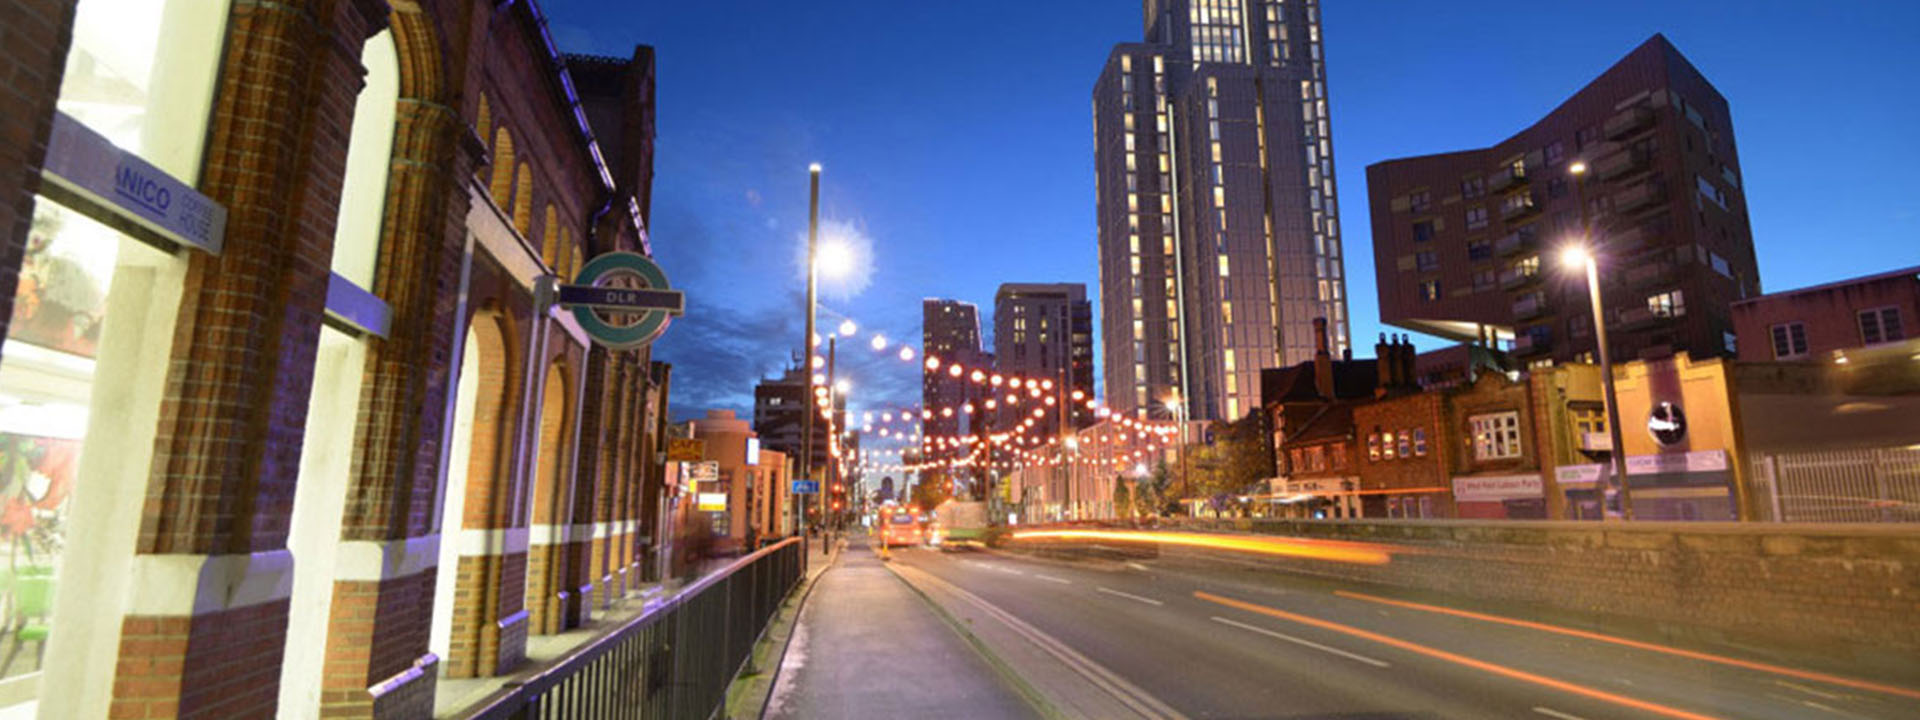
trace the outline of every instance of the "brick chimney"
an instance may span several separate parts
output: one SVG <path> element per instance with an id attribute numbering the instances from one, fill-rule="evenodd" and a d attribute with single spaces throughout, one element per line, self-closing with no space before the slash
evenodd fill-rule
<path id="1" fill-rule="evenodd" d="M 1327 320 L 1323 317 L 1317 317 L 1312 320 L 1315 334 L 1316 350 L 1314 358 L 1315 383 L 1317 392 L 1322 399 L 1335 399 L 1335 391 L 1333 361 L 1329 348 L 1329 341 L 1327 333 Z"/>
<path id="2" fill-rule="evenodd" d="M 1394 383 L 1393 374 L 1394 364 L 1390 348 L 1387 342 L 1387 338 L 1383 333 L 1378 336 L 1378 340 L 1375 346 L 1377 378 L 1375 396 L 1384 396 Z"/>

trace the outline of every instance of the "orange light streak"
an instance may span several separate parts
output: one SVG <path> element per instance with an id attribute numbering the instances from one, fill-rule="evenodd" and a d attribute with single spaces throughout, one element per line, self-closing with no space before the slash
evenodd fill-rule
<path id="1" fill-rule="evenodd" d="M 1138 543 L 1154 543 L 1323 560 L 1361 564 L 1380 565 L 1390 562 L 1392 549 L 1387 546 L 1361 543 L 1331 542 L 1273 537 L 1216 535 L 1200 533 L 1154 531 L 1078 530 L 1034 530 L 1014 532 L 1014 540 L 1038 539 L 1099 540 Z"/>
<path id="2" fill-rule="evenodd" d="M 1382 604 L 1531 629 L 1693 659 L 1814 681 L 1920 699 L 1920 690 L 1916 690 L 1850 678 L 1671 647 L 1587 631 L 1475 612 L 1380 597 L 1345 591 L 1335 591 L 1335 595 Z"/>
<path id="3" fill-rule="evenodd" d="M 1193 597 L 1218 604 L 1345 634 L 1510 678 L 1610 703 L 1683 720 L 1717 720 L 1715 717 L 1604 691 L 1465 656 L 1362 629 L 1196 590 Z"/>

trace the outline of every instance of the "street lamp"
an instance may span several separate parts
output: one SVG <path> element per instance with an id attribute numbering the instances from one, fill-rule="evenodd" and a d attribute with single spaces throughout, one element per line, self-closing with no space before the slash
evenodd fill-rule
<path id="1" fill-rule="evenodd" d="M 1561 254 L 1562 264 L 1570 269 L 1584 269 L 1589 296 L 1608 418 L 1614 479 L 1618 483 L 1623 518 L 1633 520 L 1633 513 L 1619 411 L 1604 318 L 1604 309 L 1595 255 L 1591 252 L 1592 234 L 1590 223 L 1586 219 L 1584 196 L 1584 178 L 1587 168 L 1583 162 L 1574 162 L 1568 171 L 1578 179 L 1580 187 L 1579 197 L 1583 219 L 1581 242 L 1564 248 Z M 1601 518 L 1605 518 L 1605 487 L 1597 488 Z"/>
<path id="2" fill-rule="evenodd" d="M 803 354 L 812 359 L 817 340 L 816 325 L 818 270 L 817 250 L 820 164 L 814 163 L 809 166 L 810 194 L 806 278 L 806 302 L 805 329 L 803 337 Z M 800 464 L 806 476 L 813 474 L 811 449 L 812 445 L 813 415 L 812 407 L 802 414 L 803 426 Z M 805 496 L 795 493 L 796 512 L 795 533 L 805 537 Z M 811 398 L 818 383 L 817 376 L 810 376 L 807 397 Z"/>

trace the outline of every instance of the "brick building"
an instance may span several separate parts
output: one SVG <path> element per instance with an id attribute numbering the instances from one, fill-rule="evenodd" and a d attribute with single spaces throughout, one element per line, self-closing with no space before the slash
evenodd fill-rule
<path id="1" fill-rule="evenodd" d="M 0 150 L 0 295 L 8 304 L 0 377 L 0 453 L 51 481 L 39 497 L 21 497 L 37 527 L 5 537 L 17 557 L 33 557 L 5 586 L 47 601 L 44 661 L 8 667 L 2 713 L 43 717 L 431 717 L 438 680 L 504 674 L 523 665 L 527 636 L 575 628 L 636 589 L 664 497 L 652 451 L 663 435 L 670 369 L 641 353 L 595 348 L 569 314 L 534 307 L 540 277 L 574 275 L 586 257 L 614 249 L 649 251 L 644 212 L 652 170 L 652 57 L 575 59 L 594 81 L 576 87 L 535 3 L 56 0 L 7 6 L 8 39 L 0 63 L 11 101 L 0 120 L 10 140 Z"/>
<path id="2" fill-rule="evenodd" d="M 1683 350 L 1700 357 L 1733 354 L 1732 302 L 1759 294 L 1760 284 L 1729 107 L 1725 98 L 1664 37 L 1656 34 L 1531 126 L 1490 147 L 1380 162 L 1367 168 L 1375 261 L 1383 320 L 1389 324 L 1461 341 L 1511 340 L 1516 359 L 1569 361 L 1589 357 L 1595 348 L 1585 277 L 1561 267 L 1559 252 L 1591 229 L 1591 248 L 1599 259 L 1613 358 L 1628 359 Z"/>
<path id="3" fill-rule="evenodd" d="M 1745 361 L 1830 360 L 1844 356 L 1844 350 L 1897 343 L 1920 335 L 1920 266 L 1798 289 L 1773 293 L 1736 302 L 1732 308 L 1735 331 L 1739 339 L 1739 359 Z"/>

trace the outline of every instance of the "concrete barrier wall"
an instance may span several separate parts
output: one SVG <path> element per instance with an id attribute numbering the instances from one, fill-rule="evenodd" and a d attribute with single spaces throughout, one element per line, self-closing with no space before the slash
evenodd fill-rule
<path id="1" fill-rule="evenodd" d="M 1271 559 L 1276 569 L 1406 588 L 1648 621 L 1668 631 L 1712 634 L 1773 644 L 1810 645 L 1833 651 L 1909 653 L 1920 649 L 1920 527 L 1813 524 L 1501 522 L 1239 520 L 1182 522 L 1184 528 L 1378 543 L 1400 547 L 1389 564 L 1366 565 L 1286 558 Z"/>

